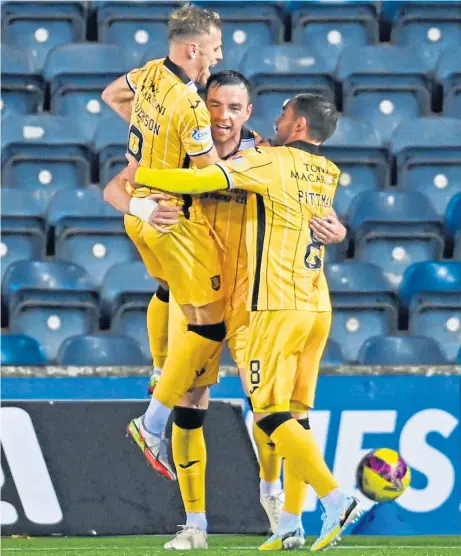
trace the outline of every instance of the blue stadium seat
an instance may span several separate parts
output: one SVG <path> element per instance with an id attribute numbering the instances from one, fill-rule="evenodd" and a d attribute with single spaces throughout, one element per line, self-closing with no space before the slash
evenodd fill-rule
<path id="1" fill-rule="evenodd" d="M 99 125 L 95 136 L 94 145 L 99 157 L 99 180 L 101 184 L 106 184 L 116 175 L 126 167 L 126 162 L 125 154 L 127 149 L 128 127 L 127 123 L 117 115 L 102 119 Z"/>
<path id="2" fill-rule="evenodd" d="M 150 301 L 157 288 L 157 282 L 149 276 L 142 262 L 116 264 L 107 271 L 101 289 L 102 308 L 104 319 L 110 317 L 111 329 L 114 333 L 127 335 L 135 339 L 140 345 L 145 357 L 152 361 L 147 331 L 146 312 Z"/>
<path id="3" fill-rule="evenodd" d="M 98 38 L 100 42 L 117 45 L 123 48 L 126 53 L 131 68 L 142 66 L 142 61 L 147 55 L 152 59 L 166 56 L 168 47 L 167 26 L 168 17 L 174 7 L 173 3 L 163 6 L 158 3 L 146 2 L 137 3 L 131 2 L 102 2 L 97 5 Z"/>
<path id="4" fill-rule="evenodd" d="M 397 319 L 397 307 L 391 284 L 387 280 L 379 267 L 373 264 L 356 262 L 356 263 L 331 264 L 325 266 L 325 272 L 331 295 L 333 307 L 333 319 L 331 333 L 331 338 L 340 345 L 345 359 L 351 362 L 356 361 L 360 348 L 364 342 L 372 336 L 390 334 L 396 329 Z"/>
<path id="5" fill-rule="evenodd" d="M 369 123 L 345 117 L 341 117 L 338 121 L 336 130 L 332 137 L 326 141 L 322 148 L 322 153 L 336 163 L 341 168 L 341 174 L 334 202 L 334 206 L 341 220 L 347 220 L 347 214 L 351 201 L 360 193 L 366 191 L 375 191 L 388 185 L 390 180 L 388 154 L 376 132 Z"/>
<path id="6" fill-rule="evenodd" d="M 1 74 L 2 72 L 0 110 L 2 119 L 12 115 L 18 115 L 34 113 L 42 109 L 43 105 L 44 89 L 44 84 L 36 69 L 33 65 L 31 59 L 27 58 L 22 51 L 14 49 L 5 44 L 1 44 Z"/>
<path id="7" fill-rule="evenodd" d="M 2 162 L 3 182 L 6 187 L 23 189 L 25 194 L 29 194 L 39 201 L 47 198 L 47 192 L 42 193 L 46 186 L 53 184 L 66 184 L 70 187 L 84 187 L 90 182 L 90 156 L 87 142 L 80 132 L 75 129 L 74 120 L 55 116 L 43 115 L 30 115 L 21 117 L 11 117 L 4 121 L 1 143 L 2 147 Z M 43 191 L 39 193 L 31 193 L 38 189 Z"/>
<path id="8" fill-rule="evenodd" d="M 232 357 L 231 353 L 227 345 L 227 343 L 225 343 L 222 348 L 220 363 L 220 366 L 223 366 L 236 367 L 236 364 Z"/>
<path id="9" fill-rule="evenodd" d="M 461 262 L 430 262 L 415 264 L 408 268 L 403 277 L 400 292 L 401 305 L 404 311 L 409 310 L 409 329 L 412 334 L 426 334 L 429 329 L 432 337 L 437 340 L 443 349 L 448 360 L 452 362 L 454 361 L 461 342 Z"/>
<path id="10" fill-rule="evenodd" d="M 323 354 L 320 366 L 321 368 L 330 367 L 339 367 L 347 364 L 342 353 L 341 348 L 338 343 L 331 339 L 329 339 Z"/>
<path id="11" fill-rule="evenodd" d="M 395 288 L 399 285 L 404 271 L 410 264 L 421 261 L 438 259 L 443 255 L 444 243 L 440 219 L 426 198 L 418 193 L 365 192 L 356 197 L 351 204 L 348 223 L 355 240 L 355 259 L 371 262 L 380 266 Z"/>
<path id="12" fill-rule="evenodd" d="M 439 214 L 443 213 L 448 201 L 447 197 L 459 190 L 459 186 L 461 171 L 461 124 L 459 120 L 439 117 L 410 120 L 403 122 L 396 128 L 391 141 L 391 149 L 396 158 L 398 183 L 405 189 L 418 190 L 423 183 L 427 186 L 427 191 Z M 434 189 L 429 184 L 433 184 Z"/>
<path id="13" fill-rule="evenodd" d="M 369 2 L 365 4 L 353 2 L 299 2 L 297 7 L 292 10 L 292 39 L 294 43 L 306 45 L 312 51 L 321 51 L 325 55 L 337 60 L 343 49 L 347 47 L 361 48 L 366 45 L 376 43 L 379 38 L 379 31 L 376 6 Z"/>
<path id="14" fill-rule="evenodd" d="M 10 323 L 10 332 L 18 334 L 27 334 L 39 342 L 49 361 L 54 360 L 60 345 L 65 338 L 81 334 L 89 334 L 98 328 L 99 318 L 98 296 L 86 272 L 82 268 L 70 263 L 30 261 L 22 261 L 12 264 L 4 276 L 2 292 L 9 311 Z"/>
<path id="15" fill-rule="evenodd" d="M 427 3 L 421 6 L 416 2 L 402 2 L 392 29 L 391 39 L 394 44 L 415 48 L 427 62 L 430 70 L 433 70 L 440 54 L 444 49 L 449 48 L 454 52 L 459 52 L 461 48 L 461 8 L 453 3 L 437 2 Z"/>
<path id="16" fill-rule="evenodd" d="M 457 365 L 461 365 L 461 348 L 460 348 L 457 355 L 456 362 Z"/>
<path id="17" fill-rule="evenodd" d="M 267 118 L 273 122 L 280 113 L 284 102 L 296 94 L 309 91 L 314 92 L 320 92 L 333 101 L 333 81 L 331 75 L 334 69 L 334 61 L 316 54 L 311 54 L 303 47 L 287 44 L 282 45 L 274 45 L 248 51 L 242 62 L 242 72 L 252 81 L 255 107 L 255 117 Z"/>
<path id="18" fill-rule="evenodd" d="M 38 342 L 32 338 L 26 335 L 2 334 L 0 346 L 1 352 L 1 365 L 22 366 L 43 365 L 47 362 L 45 357 Z"/>
<path id="19" fill-rule="evenodd" d="M 27 2 L 2 2 L 2 33 L 4 42 L 25 52 L 28 58 L 32 58 L 37 67 L 42 67 L 48 54 L 54 47 L 70 42 L 78 42 L 84 40 L 86 31 L 85 21 L 86 11 L 81 2 L 40 2 L 31 1 Z"/>
<path id="20" fill-rule="evenodd" d="M 62 344 L 57 355 L 57 360 L 58 364 L 68 366 L 72 365 L 83 366 L 143 366 L 149 364 L 142 352 L 140 347 L 136 341 L 129 337 L 117 335 L 81 335 L 67 338 Z"/>
<path id="21" fill-rule="evenodd" d="M 420 365 L 444 365 L 448 364 L 443 354 L 437 341 L 431 337 L 423 336 L 415 336 L 411 337 L 403 336 L 376 336 L 367 340 L 360 351 L 359 358 L 359 363 L 365 365 L 385 365 L 389 366 Z"/>
<path id="22" fill-rule="evenodd" d="M 458 50 L 448 49 L 441 54 L 441 55 L 436 67 L 435 75 L 437 80 L 443 87 L 444 98 L 443 101 L 443 116 L 461 119 L 461 68 L 459 62 L 459 54 Z"/>
<path id="23" fill-rule="evenodd" d="M 445 232 L 448 239 L 452 240 L 461 233 L 461 193 L 457 193 L 451 200 L 447 208 L 445 222 Z"/>
<path id="24" fill-rule="evenodd" d="M 157 282 L 149 275 L 143 262 L 142 261 L 115 264 L 107 271 L 100 289 L 101 301 L 101 308 L 104 316 L 111 316 L 112 320 L 120 319 L 122 313 L 128 310 L 140 309 L 145 313 L 149 303 L 158 286 Z"/>
<path id="25" fill-rule="evenodd" d="M 111 114 L 111 110 L 101 99 L 101 92 L 108 84 L 131 69 L 129 64 L 126 60 L 124 51 L 117 46 L 92 43 L 82 43 L 78 44 L 68 44 L 55 48 L 48 56 L 44 69 L 44 75 L 50 83 L 51 103 L 51 111 L 56 114 L 72 117 L 74 127 L 78 126 L 86 138 L 92 139 L 99 122 L 106 116 Z"/>
<path id="26" fill-rule="evenodd" d="M 86 269 L 95 284 L 100 285 L 106 272 L 113 264 L 131 261 L 140 259 L 137 250 L 125 232 L 122 214 L 103 201 L 100 189 L 79 190 L 63 191 L 53 199 L 48 212 L 48 223 L 54 226 L 56 242 L 56 257 L 61 260 L 75 263 Z"/>
<path id="27" fill-rule="evenodd" d="M 0 245 L 1 267 L 1 274 L 2 278 L 10 264 L 20 260 L 38 260 L 44 258 L 46 251 L 45 225 L 41 209 L 33 200 L 28 198 L 24 193 L 18 190 L 1 189 L 1 204 L 2 208 L 1 219 L 2 236 Z"/>
<path id="28" fill-rule="evenodd" d="M 430 110 L 432 84 L 426 74 L 427 66 L 424 60 L 414 51 L 398 47 L 384 46 L 369 46 L 359 49 L 351 48 L 345 49 L 339 60 L 336 74 L 338 79 L 343 82 L 344 114 L 359 119 L 363 119 L 371 123 L 385 141 L 389 140 L 396 126 L 402 121 L 429 114 Z"/>

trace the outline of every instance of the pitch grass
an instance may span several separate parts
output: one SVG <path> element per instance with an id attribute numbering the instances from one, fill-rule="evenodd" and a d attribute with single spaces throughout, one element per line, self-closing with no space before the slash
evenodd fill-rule
<path id="1" fill-rule="evenodd" d="M 166 555 L 163 544 L 172 537 L 156 536 L 146 536 L 142 537 L 91 537 L 63 538 L 59 537 L 33 538 L 2 538 L 2 555 L 7 556 L 150 556 Z M 338 546 L 328 551 L 329 556 L 396 556 L 461 556 L 461 537 L 448 536 L 414 537 L 362 537 L 348 536 Z M 209 547 L 208 551 L 180 551 L 175 554 L 217 556 L 252 556 L 258 554 L 257 547 L 267 538 L 252 536 L 209 536 Z M 301 551 L 307 555 L 314 538 L 306 538 L 306 549 Z"/>

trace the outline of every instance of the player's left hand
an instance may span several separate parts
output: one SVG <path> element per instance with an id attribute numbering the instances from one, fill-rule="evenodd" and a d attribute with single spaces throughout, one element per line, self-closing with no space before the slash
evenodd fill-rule
<path id="1" fill-rule="evenodd" d="M 123 178 L 130 182 L 133 187 L 136 187 L 135 177 L 136 171 L 140 165 L 138 161 L 129 153 L 126 153 L 125 156 L 128 162 L 127 167 L 123 170 L 122 174 Z"/>
<path id="2" fill-rule="evenodd" d="M 310 224 L 310 229 L 323 244 L 341 243 L 346 236 L 346 228 L 339 220 L 334 210 L 325 218 L 314 217 L 312 218 Z"/>

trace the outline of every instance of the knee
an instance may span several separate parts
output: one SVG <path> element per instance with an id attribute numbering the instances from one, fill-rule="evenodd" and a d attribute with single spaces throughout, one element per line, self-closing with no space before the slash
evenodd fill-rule
<path id="1" fill-rule="evenodd" d="M 189 430 L 197 429 L 203 426 L 206 414 L 206 409 L 200 409 L 187 407 L 175 406 L 173 416 L 174 424 L 178 427 L 182 429 Z"/>
<path id="2" fill-rule="evenodd" d="M 257 422 L 258 427 L 270 437 L 277 428 L 286 422 L 292 419 L 292 415 L 288 412 L 276 412 L 265 416 L 261 419 L 258 419 Z"/>

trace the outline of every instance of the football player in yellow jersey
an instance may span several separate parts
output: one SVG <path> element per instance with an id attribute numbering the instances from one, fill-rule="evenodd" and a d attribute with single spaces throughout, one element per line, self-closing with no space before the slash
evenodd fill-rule
<path id="1" fill-rule="evenodd" d="M 313 407 L 320 357 L 327 340 L 331 322 L 331 308 L 323 270 L 324 247 L 310 230 L 311 218 L 326 216 L 331 209 L 340 171 L 333 163 L 318 154 L 318 146 L 334 133 L 337 117 L 334 106 L 320 95 L 302 94 L 295 97 L 286 105 L 276 125 L 277 134 L 272 147 L 257 147 L 203 170 L 170 170 L 160 171 L 139 167 L 133 159 L 126 171 L 126 178 L 139 184 L 181 193 L 200 194 L 218 189 L 243 189 L 250 192 L 247 219 L 247 243 L 249 278 L 250 282 L 248 304 L 251 313 L 246 358 L 250 394 L 257 423 L 275 445 L 277 453 L 285 459 L 286 483 L 286 500 L 277 531 L 259 549 L 268 550 L 297 548 L 304 544 L 301 516 L 307 485 L 311 485 L 321 501 L 324 511 L 322 531 L 310 550 L 320 550 L 336 542 L 342 532 L 360 513 L 358 500 L 342 493 L 328 468 L 308 426 L 301 424 L 299 418 L 308 420 L 308 410 Z"/>
<path id="2" fill-rule="evenodd" d="M 224 311 L 224 294 L 221 282 L 221 264 L 217 245 L 209 230 L 209 225 L 202 212 L 200 202 L 187 195 L 175 195 L 169 200 L 163 201 L 181 206 L 182 212 L 179 221 L 167 235 L 142 222 L 151 214 L 144 211 L 146 204 L 138 199 L 150 195 L 150 189 L 133 189 L 128 185 L 128 191 L 133 197 L 129 202 L 130 214 L 140 217 L 131 224 L 138 227 L 143 241 L 136 244 L 144 259 L 149 261 L 148 268 L 164 289 L 170 288 L 187 319 L 188 327 L 181 343 L 181 349 L 171 350 L 164 364 L 162 382 L 155 391 L 145 414 L 131 421 L 128 426 L 128 434 L 138 445 L 153 468 L 168 479 L 176 479 L 174 468 L 168 460 L 166 442 L 162 436 L 171 410 L 189 389 L 196 375 L 220 345 L 225 336 Z M 197 93 L 195 82 L 205 84 L 209 74 L 209 68 L 222 59 L 220 18 L 217 13 L 194 6 L 186 5 L 172 13 L 168 22 L 169 56 L 163 59 L 154 60 L 118 79 L 103 92 L 103 99 L 123 117 L 129 121 L 128 152 L 144 165 L 154 168 L 204 167 L 219 160 L 211 135 L 210 117 L 205 105 Z"/>

